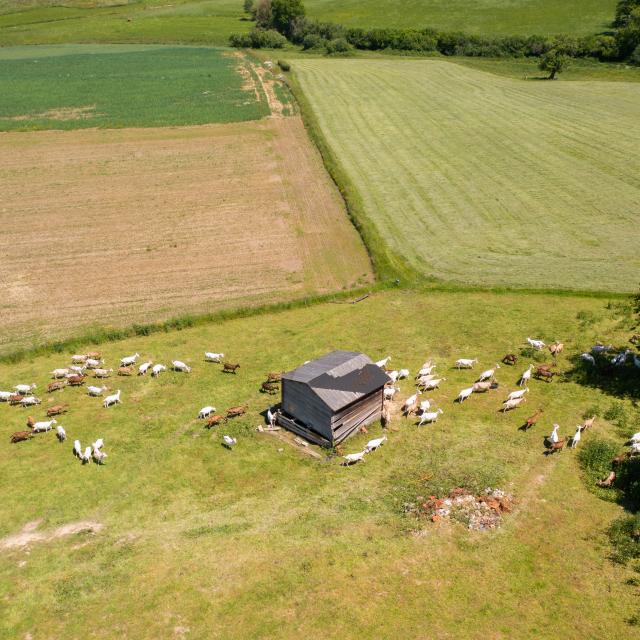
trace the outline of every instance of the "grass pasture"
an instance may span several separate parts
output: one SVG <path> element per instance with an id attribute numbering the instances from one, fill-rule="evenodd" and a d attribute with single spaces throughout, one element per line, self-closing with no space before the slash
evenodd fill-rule
<path id="1" fill-rule="evenodd" d="M 241 123 L 192 127 L 64 131 L 13 132 L 4 134 L 0 151 L 0 181 L 4 187 L 0 221 L 3 228 L 0 256 L 0 353 L 71 336 L 91 325 L 124 326 L 163 320 L 187 313 L 200 313 L 277 301 L 350 287 L 370 281 L 372 274 L 368 254 L 346 214 L 343 203 L 308 138 L 299 116 Z M 13 226 L 16 219 L 28 221 L 24 226 Z"/>
<path id="2" fill-rule="evenodd" d="M 545 82 L 516 80 L 442 61 L 389 59 L 329 60 L 295 59 L 292 70 L 334 157 L 361 196 L 365 217 L 374 223 L 394 254 L 404 256 L 422 277 L 433 280 L 474 285 L 614 291 L 635 291 L 640 263 L 636 245 L 640 192 L 640 87 L 637 83 L 571 82 Z"/>
<path id="3" fill-rule="evenodd" d="M 193 373 L 109 380 L 108 387 L 123 389 L 123 405 L 106 410 L 78 389 L 67 389 L 32 412 L 1 404 L 0 464 L 4 476 L 0 523 L 0 637 L 75 638 L 85 634 L 90 619 L 92 637 L 163 638 L 415 638 L 630 638 L 631 629 L 625 621 L 638 605 L 624 570 L 608 562 L 605 529 L 620 509 L 593 496 L 582 484 L 575 454 L 569 450 L 548 458 L 542 455 L 542 438 L 556 420 L 567 434 L 589 405 L 607 406 L 612 400 L 567 378 L 550 384 L 534 381 L 525 407 L 505 416 L 495 412 L 506 389 L 511 389 L 523 365 L 499 370 L 500 390 L 456 406 L 451 401 L 474 374 L 448 368 L 457 356 L 477 356 L 483 366 L 520 347 L 528 334 L 565 341 L 567 356 L 584 349 L 603 333 L 616 340 L 617 317 L 600 301 L 586 298 L 516 295 L 394 292 L 377 294 L 356 305 L 330 304 L 102 345 L 109 366 L 135 350 L 159 363 L 178 357 L 194 365 Z M 314 461 L 278 440 L 254 430 L 270 400 L 256 391 L 266 371 L 286 369 L 334 348 L 360 349 L 377 358 L 392 353 L 392 364 L 415 368 L 431 355 L 448 380 L 431 396 L 445 412 L 434 426 L 419 428 L 400 418 L 388 432 L 389 442 L 362 465 L 344 470 L 336 460 Z M 418 495 L 439 492 L 458 483 L 499 486 L 514 493 L 519 504 L 498 531 L 479 535 L 454 524 L 417 523 L 402 513 L 402 503 Z M 26 412 L 40 418 L 48 404 L 63 401 L 72 407 L 62 419 L 70 440 L 60 446 L 51 432 L 15 446 L 8 443 L 9 434 L 23 427 Z M 68 354 L 57 354 L 0 368 L 0 388 L 27 381 L 45 386 L 49 370 L 67 361 Z M 101 531 L 7 549 L 7 538 L 30 525 L 45 533 L 82 520 L 102 525 Z M 200 407 L 211 403 L 220 409 L 247 402 L 249 414 L 209 433 L 195 417 Z M 85 444 L 103 436 L 108 464 L 81 466 L 70 454 L 74 438 Z M 220 367 L 200 361 L 203 350 L 221 350 L 243 364 L 237 376 L 221 374 Z M 524 417 L 541 404 L 547 410 L 542 422 L 526 434 L 517 429 Z M 345 447 L 354 451 L 381 430 L 375 425 L 368 436 L 358 436 Z M 219 446 L 222 432 L 240 440 L 232 453 Z M 608 423 L 601 419 L 585 438 L 608 432 L 617 437 Z M 401 382 L 401 400 L 411 392 L 411 381 Z M 592 319 L 586 327 L 575 320 L 579 311 Z M 563 356 L 560 370 L 570 367 Z"/>
<path id="4" fill-rule="evenodd" d="M 247 59 L 215 49 L 188 47 L 44 47 L 40 56 L 38 47 L 23 47 L 0 50 L 0 86 L 4 95 L 0 105 L 0 131 L 23 129 L 72 129 L 94 127 L 135 127 L 188 125 L 251 120 L 267 116 L 270 111 L 263 92 L 257 88 Z"/>

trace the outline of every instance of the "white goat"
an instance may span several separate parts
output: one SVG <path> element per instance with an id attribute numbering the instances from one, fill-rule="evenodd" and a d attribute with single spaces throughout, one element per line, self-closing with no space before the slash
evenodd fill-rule
<path id="1" fill-rule="evenodd" d="M 517 408 L 521 403 L 526 401 L 526 399 L 522 397 L 520 398 L 516 398 L 512 400 L 508 400 L 503 403 L 502 411 L 505 412 Z"/>
<path id="2" fill-rule="evenodd" d="M 205 360 L 212 362 L 215 362 L 220 363 L 224 357 L 225 353 L 205 352 Z"/>
<path id="3" fill-rule="evenodd" d="M 431 374 L 436 367 L 436 365 L 434 364 L 430 364 L 426 366 L 423 366 L 418 372 L 415 379 L 418 379 L 423 376 L 425 376 Z"/>
<path id="4" fill-rule="evenodd" d="M 106 386 L 99 387 L 95 386 L 88 386 L 87 389 L 87 395 L 95 397 L 100 396 L 104 393 L 103 392 L 107 390 Z"/>
<path id="5" fill-rule="evenodd" d="M 500 368 L 500 365 L 496 363 L 495 367 L 491 369 L 486 370 L 479 375 L 478 381 L 480 382 L 491 379 L 494 375 L 496 370 Z"/>
<path id="6" fill-rule="evenodd" d="M 152 375 L 153 377 L 157 377 L 162 371 L 166 371 L 166 366 L 161 364 L 157 364 L 152 367 Z"/>
<path id="7" fill-rule="evenodd" d="M 559 442 L 558 430 L 560 428 L 558 424 L 553 424 L 553 429 L 551 435 L 549 436 L 549 440 L 553 443 L 555 444 Z"/>
<path id="8" fill-rule="evenodd" d="M 394 371 L 388 372 L 387 371 L 387 375 L 395 385 L 396 381 L 397 382 L 399 375 L 399 371 L 395 370 Z"/>
<path id="9" fill-rule="evenodd" d="M 143 363 L 138 367 L 138 375 L 145 375 L 150 367 L 154 364 L 150 361 L 148 361 Z"/>
<path id="10" fill-rule="evenodd" d="M 398 379 L 404 379 L 409 377 L 410 373 L 410 371 L 408 369 L 404 368 L 402 369 L 400 369 L 398 373 Z"/>
<path id="11" fill-rule="evenodd" d="M 444 413 L 442 409 L 438 409 L 433 412 L 424 412 L 420 417 L 419 421 L 418 426 L 421 426 L 426 423 L 431 423 L 436 422 L 439 415 Z"/>
<path id="12" fill-rule="evenodd" d="M 271 427 L 275 426 L 276 422 L 276 415 L 277 414 L 272 411 L 272 407 L 269 407 L 267 411 L 266 417 L 268 422 Z"/>
<path id="13" fill-rule="evenodd" d="M 634 434 L 628 439 L 631 440 L 633 442 L 640 442 L 640 432 L 638 432 Z"/>
<path id="14" fill-rule="evenodd" d="M 459 358 L 455 363 L 455 365 L 458 369 L 463 368 L 472 368 L 475 363 L 478 363 L 478 359 L 473 359 Z"/>
<path id="15" fill-rule="evenodd" d="M 391 356 L 387 356 L 387 357 L 383 359 L 378 361 L 375 363 L 378 367 L 383 368 L 387 365 L 391 358 Z"/>
<path id="16" fill-rule="evenodd" d="M 90 446 L 87 446 L 84 451 L 85 452 L 81 454 L 81 459 L 83 463 L 83 464 L 88 463 L 91 457 L 92 450 Z"/>
<path id="17" fill-rule="evenodd" d="M 474 390 L 474 388 L 472 387 L 462 389 L 458 395 L 457 400 L 460 403 L 469 398 L 472 394 Z"/>
<path id="18" fill-rule="evenodd" d="M 432 390 L 438 388 L 441 382 L 446 380 L 446 378 L 442 377 L 444 378 L 440 378 L 432 379 L 427 381 L 422 384 L 424 390 Z"/>
<path id="19" fill-rule="evenodd" d="M 69 370 L 77 375 L 83 375 L 85 369 L 85 365 L 79 366 L 81 365 L 70 365 Z"/>
<path id="20" fill-rule="evenodd" d="M 345 466 L 350 466 L 359 462 L 364 462 L 364 457 L 367 451 L 363 450 L 363 451 L 356 453 L 348 454 L 344 456 L 345 462 L 342 464 Z"/>
<path id="21" fill-rule="evenodd" d="M 584 361 L 590 363 L 591 365 L 595 365 L 595 359 L 593 355 L 585 352 L 580 355 L 580 358 Z"/>
<path id="22" fill-rule="evenodd" d="M 427 412 L 431 405 L 432 400 L 426 399 L 422 401 L 421 401 L 419 405 L 419 406 L 421 413 Z"/>
<path id="23" fill-rule="evenodd" d="M 54 427 L 53 426 L 57 424 L 57 420 L 53 419 L 49 421 L 44 421 L 36 422 L 32 425 L 32 429 L 33 433 L 46 432 L 50 430 Z"/>
<path id="24" fill-rule="evenodd" d="M 216 412 L 216 408 L 212 406 L 204 406 L 200 411 L 198 415 L 198 419 L 203 419 Z"/>
<path id="25" fill-rule="evenodd" d="M 36 384 L 27 385 L 29 384 L 19 384 L 14 387 L 14 388 L 18 394 L 22 394 L 23 395 L 29 393 L 37 388 Z"/>
<path id="26" fill-rule="evenodd" d="M 392 387 L 385 387 L 383 391 L 383 396 L 385 400 L 393 400 L 394 396 L 398 392 L 398 388 L 394 386 L 390 386 Z"/>
<path id="27" fill-rule="evenodd" d="M 527 370 L 524 371 L 519 381 L 519 386 L 524 386 L 531 378 L 534 367 L 534 365 L 530 364 Z"/>
<path id="28" fill-rule="evenodd" d="M 522 398 L 525 394 L 529 392 L 529 388 L 525 387 L 524 389 L 516 391 L 511 392 L 508 396 L 507 400 L 511 400 L 519 398 Z"/>
<path id="29" fill-rule="evenodd" d="M 95 450 L 101 450 L 104 445 L 104 441 L 102 438 L 98 438 L 92 445 L 92 448 Z"/>
<path id="30" fill-rule="evenodd" d="M 106 378 L 110 376 L 110 375 L 113 371 L 113 369 L 94 368 L 93 371 L 94 377 L 99 378 Z"/>
<path id="31" fill-rule="evenodd" d="M 88 355 L 84 354 L 75 354 L 71 356 L 71 362 L 77 364 L 82 364 L 86 362 L 88 358 Z"/>
<path id="32" fill-rule="evenodd" d="M 100 367 L 100 365 L 104 364 L 104 360 L 102 359 L 99 360 L 97 359 L 88 358 L 85 363 L 86 368 L 91 368 L 89 369 Z"/>
<path id="33" fill-rule="evenodd" d="M 103 402 L 103 407 L 107 408 L 112 405 L 117 404 L 122 402 L 120 398 L 121 394 L 121 390 L 116 390 L 118 391 L 114 394 L 107 396 Z"/>
<path id="34" fill-rule="evenodd" d="M 93 458 L 96 463 L 100 465 L 103 464 L 105 458 L 108 457 L 107 453 L 102 451 L 103 450 L 94 448 L 92 452 Z"/>
<path id="35" fill-rule="evenodd" d="M 581 440 L 581 436 L 582 426 L 578 425 L 575 433 L 572 439 L 571 446 L 571 448 L 575 448 L 580 440 Z"/>
<path id="36" fill-rule="evenodd" d="M 81 458 L 82 454 L 82 450 L 80 441 L 75 439 L 74 444 L 73 452 L 76 457 Z"/>
<path id="37" fill-rule="evenodd" d="M 237 439 L 227 435 L 223 435 L 223 445 L 230 449 L 236 445 L 237 443 Z"/>
<path id="38" fill-rule="evenodd" d="M 11 397 L 16 394 L 12 391 L 0 391 L 0 401 L 4 401 L 4 402 L 8 401 L 10 397 Z"/>
<path id="39" fill-rule="evenodd" d="M 33 406 L 41 403 L 40 399 L 34 396 L 28 396 L 23 398 L 20 401 L 20 405 L 24 407 L 29 406 Z"/>
<path id="40" fill-rule="evenodd" d="M 172 360 L 172 367 L 174 371 L 177 371 L 189 373 L 191 372 L 191 367 L 190 367 L 183 362 L 178 360 L 174 360 L 173 362 Z"/>
<path id="41" fill-rule="evenodd" d="M 63 378 L 69 374 L 71 369 L 67 368 L 58 368 L 51 371 L 51 377 L 54 379 Z"/>
<path id="42" fill-rule="evenodd" d="M 402 406 L 402 411 L 406 412 L 410 411 L 417 401 L 418 396 L 421 392 L 419 391 L 407 398 Z"/>
<path id="43" fill-rule="evenodd" d="M 58 439 L 61 443 L 65 441 L 66 439 L 66 432 L 63 426 L 59 425 L 56 428 L 56 434 Z"/>
<path id="44" fill-rule="evenodd" d="M 527 341 L 529 345 L 538 350 L 542 350 L 546 345 L 545 344 L 542 340 L 536 339 L 532 339 L 528 336 Z"/>
<path id="45" fill-rule="evenodd" d="M 370 440 L 364 447 L 364 452 L 369 453 L 374 451 L 387 441 L 386 435 L 379 438 Z"/>
<path id="46" fill-rule="evenodd" d="M 120 366 L 129 366 L 135 364 L 135 363 L 137 359 L 141 355 L 136 352 L 134 355 L 130 356 L 123 357 L 120 362 Z"/>

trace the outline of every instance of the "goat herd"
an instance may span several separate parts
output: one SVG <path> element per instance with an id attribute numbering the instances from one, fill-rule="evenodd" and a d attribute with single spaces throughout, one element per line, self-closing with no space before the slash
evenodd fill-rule
<path id="1" fill-rule="evenodd" d="M 54 369 L 50 373 L 52 380 L 45 389 L 50 394 L 68 387 L 83 387 L 90 374 L 95 379 L 102 380 L 110 377 L 114 370 L 105 368 L 101 353 L 73 354 L 69 366 Z M 39 433 L 45 433 L 55 428 L 57 438 L 62 444 L 67 438 L 66 429 L 53 417 L 66 413 L 69 408 L 69 404 L 57 404 L 48 408 L 46 412 L 47 420 L 36 421 L 32 416 L 28 416 L 26 422 L 28 429 L 13 433 L 10 438 L 11 444 L 29 440 Z M 37 384 L 16 384 L 11 391 L 0 391 L 0 402 L 5 402 L 10 406 L 33 407 L 41 404 L 41 399 L 34 395 Z M 104 438 L 99 438 L 84 450 L 79 440 L 74 440 L 73 455 L 85 465 L 92 459 L 97 464 L 103 464 L 107 454 L 104 450 Z M 149 361 L 137 365 L 137 376 L 144 376 L 150 371 L 153 378 L 168 370 L 178 373 L 191 373 L 191 367 L 179 360 L 173 360 L 170 367 Z M 230 418 L 242 415 L 247 411 L 247 405 L 228 408 L 225 416 L 215 414 L 215 407 L 208 406 L 201 409 L 197 418 L 207 419 L 206 427 L 217 426 Z M 135 367 L 140 354 L 136 353 L 130 356 L 123 357 L 116 372 L 118 376 L 132 376 L 136 372 Z M 222 361 L 223 353 L 205 352 L 205 361 L 223 364 L 222 372 L 235 374 L 241 365 Z M 121 391 L 119 388 L 115 393 L 105 396 L 102 403 L 105 409 L 122 403 Z M 102 397 L 107 390 L 106 386 L 85 385 L 87 395 L 91 397 Z M 222 435 L 222 444 L 230 449 L 237 443 L 236 439 L 227 435 Z"/>
<path id="2" fill-rule="evenodd" d="M 422 365 L 415 378 L 417 390 L 402 403 L 401 410 L 404 416 L 415 415 L 418 419 L 417 426 L 435 422 L 444 411 L 440 408 L 434 408 L 432 399 L 418 399 L 424 392 L 436 390 L 447 379 L 438 375 L 435 371 L 437 365 L 429 360 Z M 547 345 L 541 340 L 526 338 L 527 345 L 537 351 L 542 351 L 547 347 L 553 359 L 553 363 L 536 365 L 530 364 L 521 374 L 518 381 L 519 388 L 508 393 L 499 410 L 504 413 L 515 409 L 526 401 L 525 395 L 530 391 L 528 384 L 533 377 L 550 383 L 556 374 L 557 357 L 564 351 L 564 344 L 557 342 Z M 392 379 L 384 389 L 384 399 L 382 415 L 383 427 L 391 423 L 391 403 L 398 392 L 397 381 L 409 377 L 410 373 L 408 369 L 389 370 L 387 366 L 392 357 L 389 356 L 375 363 Z M 569 445 L 573 448 L 577 447 L 585 430 L 593 426 L 597 416 L 593 415 L 577 426 L 573 436 L 561 437 L 557 434 L 561 426 L 554 424 L 552 431 L 545 440 L 546 453 L 551 454 L 560 451 Z M 484 393 L 499 387 L 494 376 L 501 365 L 497 362 L 493 367 L 482 372 L 472 384 L 459 392 L 454 402 L 463 403 L 475 393 Z M 386 441 L 385 437 L 368 442 L 362 451 L 345 455 L 343 465 L 348 466 L 364 460 L 367 453 L 375 450 Z M 592 353 L 584 353 L 580 356 L 583 361 L 596 365 L 595 355 L 606 353 L 611 349 L 598 343 L 592 349 Z M 544 412 L 541 407 L 525 420 L 521 428 L 524 432 L 536 425 Z M 457 369 L 473 369 L 478 362 L 476 358 L 459 358 L 452 366 Z M 611 366 L 623 366 L 632 352 L 628 350 L 620 353 L 615 353 L 610 360 Z M 503 365 L 514 366 L 518 361 L 518 355 L 509 352 L 502 359 Z M 640 454 L 640 432 L 632 437 L 632 454 Z M 633 353 L 633 364 L 640 369 L 640 358 Z"/>

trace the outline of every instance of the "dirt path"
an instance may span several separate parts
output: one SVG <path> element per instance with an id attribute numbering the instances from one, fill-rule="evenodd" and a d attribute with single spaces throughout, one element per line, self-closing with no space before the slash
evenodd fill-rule
<path id="1" fill-rule="evenodd" d="M 104 527 L 101 523 L 89 521 L 72 522 L 50 530 L 38 530 L 42 520 L 37 520 L 26 524 L 19 533 L 0 539 L 0 550 L 11 550 L 26 547 L 34 543 L 45 542 L 82 533 L 96 534 Z"/>

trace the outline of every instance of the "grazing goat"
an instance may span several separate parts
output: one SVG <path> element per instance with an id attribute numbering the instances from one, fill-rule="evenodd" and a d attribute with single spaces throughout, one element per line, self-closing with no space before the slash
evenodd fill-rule
<path id="1" fill-rule="evenodd" d="M 631 350 L 628 349 L 623 352 L 616 355 L 611 359 L 611 362 L 614 366 L 619 367 L 623 366 L 626 363 L 628 355 L 632 354 Z"/>
<path id="2" fill-rule="evenodd" d="M 557 375 L 556 372 L 550 370 L 542 367 L 538 367 L 535 371 L 533 375 L 539 379 L 543 379 L 547 382 L 551 382 L 554 376 Z"/>
<path id="3" fill-rule="evenodd" d="M 483 393 L 492 388 L 493 382 L 489 381 L 485 381 L 483 382 L 477 382 L 473 384 L 472 388 L 474 393 Z"/>
<path id="4" fill-rule="evenodd" d="M 615 471 L 611 471 L 608 475 L 606 479 L 597 481 L 596 484 L 600 487 L 607 488 L 612 487 L 614 483 L 616 478 L 616 473 Z"/>
<path id="5" fill-rule="evenodd" d="M 429 375 L 430 375 L 435 368 L 436 368 L 436 364 L 430 364 L 426 366 L 423 366 L 418 372 L 415 379 L 418 379 L 424 376 Z"/>
<path id="6" fill-rule="evenodd" d="M 53 416 L 62 414 L 67 412 L 69 408 L 69 404 L 58 404 L 60 405 L 55 405 L 47 409 L 46 413 L 49 418 Z"/>
<path id="7" fill-rule="evenodd" d="M 40 404 L 41 400 L 38 398 L 34 396 L 28 396 L 22 398 L 19 403 L 22 407 L 30 406 L 34 406 Z"/>
<path id="8" fill-rule="evenodd" d="M 59 425 L 56 428 L 56 435 L 60 443 L 64 442 L 66 439 L 66 432 L 63 426 Z"/>
<path id="9" fill-rule="evenodd" d="M 87 393 L 89 396 L 93 396 L 95 397 L 100 396 L 104 393 L 103 392 L 107 390 L 106 386 L 99 387 L 93 386 L 88 386 L 87 389 Z"/>
<path id="10" fill-rule="evenodd" d="M 216 411 L 215 407 L 211 406 L 205 406 L 199 411 L 198 415 L 198 419 L 205 419 Z"/>
<path id="11" fill-rule="evenodd" d="M 64 378 L 66 376 L 70 373 L 70 369 L 68 368 L 58 368 L 51 371 L 51 377 L 54 379 Z"/>
<path id="12" fill-rule="evenodd" d="M 447 379 L 443 377 L 444 378 L 439 378 L 428 380 L 421 384 L 421 385 L 425 391 L 433 390 L 438 388 L 441 382 L 445 381 Z"/>
<path id="13" fill-rule="evenodd" d="M 502 359 L 502 363 L 508 365 L 512 366 L 516 364 L 518 360 L 518 356 L 517 355 L 512 353 L 507 353 Z"/>
<path id="14" fill-rule="evenodd" d="M 238 417 L 246 413 L 247 409 L 248 409 L 247 405 L 241 405 L 228 408 L 226 414 L 227 414 L 227 418 Z"/>
<path id="15" fill-rule="evenodd" d="M 227 435 L 223 435 L 223 445 L 229 449 L 232 449 L 237 443 L 237 439 Z"/>
<path id="16" fill-rule="evenodd" d="M 14 394 L 10 396 L 8 400 L 10 405 L 14 406 L 20 404 L 24 398 L 24 396 L 18 394 Z"/>
<path id="17" fill-rule="evenodd" d="M 129 367 L 119 367 L 117 373 L 117 375 L 122 376 L 129 376 L 133 375 L 133 369 L 130 365 Z"/>
<path id="18" fill-rule="evenodd" d="M 226 363 L 226 361 L 223 365 L 223 372 L 226 373 L 231 373 L 236 374 L 236 370 L 240 368 L 240 364 L 236 363 Z"/>
<path id="19" fill-rule="evenodd" d="M 47 393 L 51 393 L 55 391 L 64 389 L 67 383 L 63 380 L 64 381 L 58 381 L 50 383 L 47 386 Z"/>
<path id="20" fill-rule="evenodd" d="M 356 453 L 348 454 L 344 456 L 344 461 L 343 466 L 350 466 L 359 462 L 364 462 L 364 457 L 367 451 L 363 451 Z"/>
<path id="21" fill-rule="evenodd" d="M 140 358 L 140 354 L 136 353 L 134 355 L 130 356 L 123 357 L 120 362 L 121 367 L 135 364 L 136 361 L 139 356 Z"/>
<path id="22" fill-rule="evenodd" d="M 519 386 L 525 386 L 526 384 L 531 378 L 533 370 L 536 367 L 532 364 L 530 364 L 527 370 L 524 371 L 520 378 L 519 382 Z"/>
<path id="23" fill-rule="evenodd" d="M 539 408 L 536 412 L 527 418 L 524 424 L 524 429 L 525 431 L 532 427 L 536 425 L 539 419 L 544 412 L 542 408 Z"/>
<path id="24" fill-rule="evenodd" d="M 74 365 L 70 365 L 69 370 L 70 368 L 70 372 L 72 372 L 76 374 L 83 374 L 86 367 L 82 366 Z"/>
<path id="25" fill-rule="evenodd" d="M 484 371 L 481 373 L 477 381 L 478 382 L 482 382 L 493 378 L 495 374 L 495 371 L 500 368 L 500 364 L 496 363 L 495 367 Z"/>
<path id="26" fill-rule="evenodd" d="M 431 399 L 426 399 L 422 401 L 421 401 L 419 405 L 419 410 L 420 408 L 421 413 L 428 411 L 431 406 L 431 403 L 434 401 Z"/>
<path id="27" fill-rule="evenodd" d="M 11 397 L 15 395 L 16 394 L 12 391 L 0 391 L 0 401 L 7 402 Z"/>
<path id="28" fill-rule="evenodd" d="M 471 359 L 461 358 L 456 361 L 454 366 L 459 369 L 464 368 L 472 368 L 475 363 L 478 363 L 478 359 Z"/>
<path id="29" fill-rule="evenodd" d="M 82 454 L 82 450 L 80 441 L 79 440 L 75 440 L 74 442 L 73 453 L 77 458 L 81 458 Z"/>
<path id="30" fill-rule="evenodd" d="M 92 454 L 93 458 L 96 463 L 96 464 L 101 465 L 103 464 L 106 457 L 108 457 L 108 454 L 99 449 L 93 448 Z"/>
<path id="31" fill-rule="evenodd" d="M 84 364 L 88 358 L 88 354 L 76 354 L 71 356 L 71 362 L 75 364 Z"/>
<path id="32" fill-rule="evenodd" d="M 141 376 L 145 375 L 150 367 L 154 364 L 150 361 L 149 361 L 142 363 L 138 368 L 138 375 Z"/>
<path id="33" fill-rule="evenodd" d="M 172 366 L 173 370 L 179 372 L 190 373 L 191 371 L 191 367 L 190 367 L 183 362 L 178 360 L 174 360 L 173 362 L 172 360 Z"/>
<path id="34" fill-rule="evenodd" d="M 413 412 L 417 409 L 417 401 L 418 395 L 422 392 L 418 391 L 418 392 L 414 394 L 407 398 L 402 406 L 402 410 L 405 415 L 408 415 Z"/>
<path id="35" fill-rule="evenodd" d="M 593 355 L 585 352 L 580 355 L 580 357 L 583 361 L 587 362 L 592 365 L 595 365 L 595 359 Z"/>
<path id="36" fill-rule="evenodd" d="M 93 374 L 95 378 L 106 378 L 110 376 L 110 375 L 113 371 L 113 369 L 112 369 L 97 368 L 93 370 Z"/>
<path id="37" fill-rule="evenodd" d="M 14 432 L 10 437 L 10 443 L 16 443 L 28 440 L 33 438 L 33 434 L 31 430 L 22 431 Z"/>
<path id="38" fill-rule="evenodd" d="M 511 410 L 516 408 L 522 403 L 526 401 L 526 399 L 522 397 L 520 398 L 516 398 L 512 400 L 508 400 L 503 403 L 502 412 L 504 413 Z"/>
<path id="39" fill-rule="evenodd" d="M 404 379 L 409 377 L 410 373 L 409 369 L 403 368 L 404 369 L 400 369 L 398 373 L 398 379 Z"/>
<path id="40" fill-rule="evenodd" d="M 443 409 L 438 409 L 433 412 L 423 412 L 418 423 L 418 426 L 421 426 L 426 423 L 432 423 L 437 421 L 438 415 L 443 414 Z"/>
<path id="41" fill-rule="evenodd" d="M 104 360 L 100 359 L 90 358 L 89 357 L 85 363 L 85 367 L 88 369 L 94 369 L 100 367 L 103 363 L 104 365 Z"/>
<path id="42" fill-rule="evenodd" d="M 103 402 L 103 407 L 107 408 L 115 404 L 121 403 L 121 390 L 117 390 L 115 394 L 107 396 Z"/>
<path id="43" fill-rule="evenodd" d="M 37 388 L 36 384 L 27 385 L 29 384 L 19 384 L 14 387 L 16 393 L 23 395 L 25 395 L 29 393 Z"/>
<path id="44" fill-rule="evenodd" d="M 69 386 L 80 386 L 84 384 L 85 382 L 85 376 L 80 376 L 76 375 L 67 379 L 67 382 Z"/>
<path id="45" fill-rule="evenodd" d="M 282 373 L 280 372 L 270 372 L 266 374 L 266 382 L 273 383 L 277 383 L 281 382 L 282 377 Z"/>
<path id="46" fill-rule="evenodd" d="M 581 440 L 581 435 L 582 425 L 577 425 L 576 431 L 572 438 L 571 444 L 571 448 L 575 448 L 580 440 Z"/>
<path id="47" fill-rule="evenodd" d="M 102 438 L 98 438 L 92 445 L 93 450 L 98 449 L 102 449 L 104 445 L 104 441 Z"/>
<path id="48" fill-rule="evenodd" d="M 87 353 L 87 359 L 89 359 L 100 360 L 102 357 L 102 353 L 97 351 L 95 351 Z"/>
<path id="49" fill-rule="evenodd" d="M 584 420 L 583 424 L 582 425 L 582 430 L 585 430 L 592 427 L 594 424 L 597 416 L 593 415 L 591 418 Z"/>
<path id="50" fill-rule="evenodd" d="M 564 344 L 557 341 L 555 341 L 555 342 L 549 345 L 548 346 L 549 350 L 554 358 L 556 358 L 564 349 Z"/>
<path id="51" fill-rule="evenodd" d="M 546 346 L 544 342 L 542 340 L 536 339 L 532 339 L 529 337 L 526 339 L 530 346 L 537 350 L 541 350 Z"/>
<path id="52" fill-rule="evenodd" d="M 365 445 L 364 450 L 365 453 L 369 453 L 374 451 L 387 441 L 387 437 L 386 435 L 379 438 L 371 440 Z"/>
<path id="53" fill-rule="evenodd" d="M 279 388 L 276 383 L 267 382 L 261 383 L 260 393 L 266 393 L 270 395 L 274 395 L 278 393 Z"/>
<path id="54" fill-rule="evenodd" d="M 383 396 L 384 400 L 393 400 L 394 396 L 398 392 L 398 388 L 394 386 L 385 386 L 383 390 Z"/>
<path id="55" fill-rule="evenodd" d="M 567 442 L 565 438 L 556 440 L 556 442 L 552 442 L 548 443 L 547 448 L 548 454 L 552 454 L 556 452 L 561 451 L 565 448 Z"/>
<path id="56" fill-rule="evenodd" d="M 206 352 L 205 353 L 205 360 L 211 362 L 215 362 L 220 363 L 224 357 L 224 353 Z"/>
<path id="57" fill-rule="evenodd" d="M 152 377 L 157 377 L 161 372 L 166 371 L 166 366 L 162 364 L 157 364 L 152 367 Z"/>
<path id="58" fill-rule="evenodd" d="M 84 464 L 88 463 L 91 457 L 92 450 L 90 446 L 87 446 L 81 456 L 82 463 Z"/>
<path id="59" fill-rule="evenodd" d="M 375 364 L 380 368 L 384 369 L 388 363 L 391 359 L 391 356 L 387 356 L 387 357 L 383 359 L 376 362 Z"/>
<path id="60" fill-rule="evenodd" d="M 395 384 L 397 382 L 399 374 L 399 371 L 395 370 L 391 371 L 386 371 L 387 376 L 391 379 L 391 382 Z"/>
<path id="61" fill-rule="evenodd" d="M 457 401 L 460 403 L 464 402 L 464 400 L 468 399 L 472 394 L 474 390 L 473 387 L 469 387 L 464 389 L 460 391 L 457 397 Z"/>
<path id="62" fill-rule="evenodd" d="M 519 398 L 522 398 L 525 394 L 529 392 L 529 388 L 525 387 L 524 389 L 516 391 L 511 392 L 508 396 L 507 400 L 511 400 Z"/>
<path id="63" fill-rule="evenodd" d="M 47 432 L 53 428 L 53 426 L 57 424 L 57 420 L 53 419 L 49 421 L 42 421 L 33 423 L 32 429 L 33 433 Z"/>
<path id="64" fill-rule="evenodd" d="M 214 427 L 227 421 L 227 417 L 217 414 L 216 415 L 210 416 L 205 424 L 205 427 L 208 428 Z"/>

